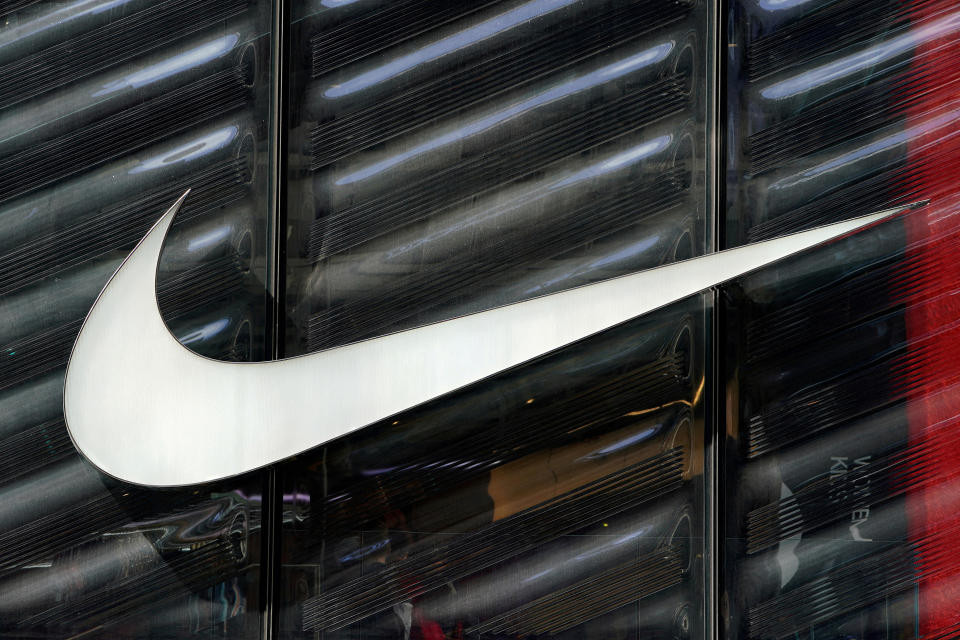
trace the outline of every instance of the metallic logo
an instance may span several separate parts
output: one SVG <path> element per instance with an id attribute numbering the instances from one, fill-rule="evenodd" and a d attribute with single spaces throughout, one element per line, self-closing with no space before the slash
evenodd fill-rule
<path id="1" fill-rule="evenodd" d="M 185 349 L 168 330 L 160 316 L 156 295 L 156 270 L 166 232 L 186 193 L 158 221 L 113 275 L 89 312 L 72 351 L 65 382 L 64 409 L 69 432 L 77 448 L 101 471 L 131 483 L 154 486 L 179 486 L 210 481 L 250 471 L 294 455 L 452 391 L 820 243 L 851 232 L 903 210 L 888 211 L 776 239 L 675 263 L 670 265 L 300 357 L 262 363 L 236 363 L 211 360 Z"/>

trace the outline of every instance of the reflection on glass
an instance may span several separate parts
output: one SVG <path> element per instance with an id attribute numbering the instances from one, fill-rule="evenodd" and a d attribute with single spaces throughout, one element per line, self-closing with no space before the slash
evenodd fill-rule
<path id="1" fill-rule="evenodd" d="M 435 5 L 323 1 L 323 9 L 295 23 L 293 50 L 311 53 L 294 64 L 290 112 L 302 125 L 291 133 L 289 188 L 299 202 L 290 219 L 287 356 L 327 348 L 469 313 L 704 253 L 713 230 L 707 219 L 707 90 L 709 3 L 574 1 Z M 284 503 L 281 635 L 402 640 L 603 636 L 614 640 L 638 637 L 703 638 L 707 633 L 704 495 L 705 299 L 698 297 L 655 317 L 635 321 L 356 432 L 282 465 L 283 494 L 310 496 Z"/>
<path id="2" fill-rule="evenodd" d="M 839 79 L 864 71 L 881 64 L 897 56 L 910 51 L 923 44 L 944 37 L 960 28 L 960 13 L 954 13 L 891 40 L 873 45 L 860 52 L 771 85 L 761 90 L 761 95 L 765 98 L 773 100 L 794 96 Z"/>
<path id="3" fill-rule="evenodd" d="M 729 605 L 728 638 L 856 637 L 860 638 L 945 637 L 956 634 L 960 568 L 951 549 L 957 534 L 956 476 L 960 377 L 953 353 L 958 339 L 955 294 L 959 275 L 950 256 L 956 251 L 959 194 L 953 177 L 958 160 L 956 3 L 936 0 L 920 3 L 825 2 L 773 19 L 743 0 L 732 41 L 739 52 L 732 83 L 739 106 L 730 118 L 734 167 L 727 229 L 734 244 L 829 222 L 890 203 L 915 203 L 904 216 L 742 280 L 725 292 L 725 363 L 727 503 L 724 574 Z"/>
<path id="4" fill-rule="evenodd" d="M 128 87 L 140 87 L 174 75 L 187 69 L 201 65 L 227 53 L 236 45 L 239 39 L 239 35 L 233 34 L 218 39 L 191 50 L 172 57 L 164 62 L 141 69 L 118 80 L 113 81 L 107 84 L 98 92 L 93 95 L 97 97 Z"/>
<path id="5" fill-rule="evenodd" d="M 346 185 L 375 175 L 421 155 L 471 136 L 476 135 L 533 109 L 547 105 L 554 101 L 613 79 L 650 64 L 661 61 L 669 54 L 673 47 L 673 43 L 666 43 L 627 59 L 570 81 L 485 117 L 467 124 L 455 130 L 409 149 L 398 155 L 386 159 L 336 180 L 336 185 Z"/>
<path id="6" fill-rule="evenodd" d="M 140 0 L 1 3 L 0 46 L 4 79 L 0 86 L 0 236 L 0 637 L 85 637 L 122 638 L 260 637 L 261 504 L 243 496 L 263 494 L 263 479 L 258 473 L 217 485 L 161 492 L 122 484 L 96 470 L 76 453 L 62 417 L 63 374 L 73 341 L 91 303 L 124 256 L 163 211 L 189 187 L 192 193 L 168 241 L 157 279 L 158 302 L 172 332 L 209 357 L 245 360 L 263 356 L 266 336 L 263 290 L 268 185 L 256 165 L 270 153 L 264 134 L 268 120 L 269 44 L 265 22 L 267 4 L 242 0 L 144 2 Z"/>
<path id="7" fill-rule="evenodd" d="M 383 65 L 345 81 L 332 86 L 323 93 L 325 97 L 336 98 L 356 92 L 397 76 L 417 66 L 482 42 L 487 39 L 534 19 L 580 1 L 581 0 L 533 0 L 516 8 L 454 34 L 441 39 L 410 54 L 395 59 Z"/>

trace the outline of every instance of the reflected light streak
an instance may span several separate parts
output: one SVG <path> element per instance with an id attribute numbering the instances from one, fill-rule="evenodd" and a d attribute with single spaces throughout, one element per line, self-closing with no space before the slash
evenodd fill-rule
<path id="1" fill-rule="evenodd" d="M 379 468 L 371 469 L 365 469 L 361 471 L 361 475 L 369 477 L 383 474 L 392 472 L 402 468 L 398 466 L 394 466 L 392 467 Z"/>
<path id="2" fill-rule="evenodd" d="M 536 18 L 580 1 L 581 0 L 534 0 L 521 6 L 464 30 L 451 35 L 417 50 L 327 89 L 323 95 L 328 98 L 339 98 L 373 86 L 403 73 L 419 65 L 441 58 L 458 50 L 466 48 Z"/>
<path id="3" fill-rule="evenodd" d="M 151 65 L 105 85 L 101 90 L 92 95 L 98 97 L 130 87 L 138 88 L 174 75 L 203 64 L 222 56 L 231 51 L 239 40 L 239 34 L 231 34 L 172 57 L 157 64 Z"/>
<path id="4" fill-rule="evenodd" d="M 578 269 L 567 271 L 558 276 L 545 281 L 539 281 L 533 286 L 525 290 L 523 295 L 532 295 L 568 281 L 577 276 L 590 273 L 596 270 L 615 264 L 641 253 L 654 246 L 661 238 L 656 235 L 652 235 L 630 245 L 616 252 L 601 257 L 585 265 L 580 265 Z"/>
<path id="5" fill-rule="evenodd" d="M 665 59 L 674 47 L 674 42 L 667 42 L 620 61 L 556 86 L 487 116 L 469 123 L 452 131 L 352 173 L 336 181 L 335 185 L 342 186 L 369 178 L 415 157 L 438 149 L 442 147 L 480 133 L 531 110 L 538 108 L 581 91 L 594 87 Z"/>
<path id="6" fill-rule="evenodd" d="M 289 503 L 294 504 L 298 502 L 310 503 L 310 495 L 306 493 L 294 492 L 296 493 L 284 493 L 282 497 L 284 503 Z M 258 493 L 246 494 L 241 490 L 238 489 L 231 492 L 236 494 L 245 501 L 252 503 L 262 503 L 262 495 Z M 339 498 L 349 497 L 345 495 L 335 496 L 328 498 L 328 502 L 331 502 Z"/>
<path id="7" fill-rule="evenodd" d="M 104 12 L 132 1 L 128 0 L 81 0 L 67 6 L 43 15 L 12 30 L 13 37 L 8 40 L 0 40 L 0 48 L 53 27 L 62 25 L 82 16 Z"/>
<path id="8" fill-rule="evenodd" d="M 590 166 L 567 177 L 521 195 L 505 206 L 496 206 L 473 216 L 468 220 L 460 224 L 450 225 L 432 233 L 420 235 L 413 241 L 400 248 L 386 253 L 386 258 L 391 259 L 424 245 L 432 243 L 452 233 L 459 233 L 468 228 L 494 217 L 504 215 L 522 206 L 529 204 L 558 190 L 625 168 L 666 149 L 674 138 L 668 134 L 656 138 L 602 162 Z"/>
<path id="9" fill-rule="evenodd" d="M 618 154 L 604 162 L 583 169 L 564 179 L 552 184 L 549 188 L 563 188 L 579 182 L 610 173 L 634 164 L 638 161 L 665 150 L 672 140 L 672 135 L 665 135 L 633 148 L 625 152 Z"/>
<path id="10" fill-rule="evenodd" d="M 178 339 L 181 344 L 186 345 L 213 337 L 228 327 L 229 323 L 229 318 L 220 318 L 184 335 L 184 336 Z"/>
<path id="11" fill-rule="evenodd" d="M 914 139 L 919 138 L 935 130 L 955 122 L 960 116 L 960 109 L 945 113 L 895 134 L 885 137 L 824 162 L 798 174 L 781 179 L 770 185 L 769 190 L 777 190 L 790 188 L 809 180 L 814 179 L 837 169 L 850 165 L 909 142 Z M 958 135 L 957 131 L 951 131 L 948 136 Z"/>
<path id="12" fill-rule="evenodd" d="M 646 441 L 658 433 L 662 427 L 661 423 L 648 428 L 596 451 L 590 453 L 577 459 L 576 462 L 582 462 L 600 459 L 639 443 Z"/>
<path id="13" fill-rule="evenodd" d="M 172 164 L 192 160 L 222 148 L 229 144 L 239 133 L 239 128 L 235 125 L 230 125 L 203 136 L 198 139 L 175 148 L 161 155 L 151 157 L 131 169 L 128 173 L 135 174 L 166 167 Z"/>
<path id="14" fill-rule="evenodd" d="M 625 535 L 615 539 L 609 542 L 605 542 L 597 547 L 574 557 L 575 560 L 586 560 L 599 555 L 609 553 L 609 546 L 618 546 L 636 539 L 648 537 L 653 531 L 654 527 L 650 524 L 646 524 Z"/>
<path id="15" fill-rule="evenodd" d="M 615 545 L 619 545 L 636 540 L 637 538 L 644 537 L 646 532 L 642 530 L 638 530 L 614 540 L 612 544 Z"/>
<path id="16" fill-rule="evenodd" d="M 693 400 L 675 400 L 656 406 L 629 412 L 623 415 L 626 417 L 634 417 L 648 415 L 655 412 L 675 406 L 680 406 L 693 407 L 703 390 L 703 381 L 701 381 L 701 388 L 697 390 L 697 394 Z"/>
<path id="17" fill-rule="evenodd" d="M 552 573 L 554 569 L 551 567 L 539 572 L 525 578 L 520 582 L 525 583 L 536 581 L 536 580 Z"/>
<path id="18" fill-rule="evenodd" d="M 691 406 L 696 406 L 699 402 L 703 394 L 705 387 L 705 378 L 706 377 L 702 378 L 692 401 Z"/>
<path id="19" fill-rule="evenodd" d="M 771 85 L 760 92 L 763 97 L 772 100 L 789 98 L 842 78 L 867 70 L 871 67 L 912 50 L 919 45 L 941 37 L 960 28 L 960 11 L 927 25 L 885 42 L 870 47 L 862 51 Z"/>
<path id="20" fill-rule="evenodd" d="M 636 254 L 644 252 L 649 248 L 655 246 L 660 237 L 655 235 L 643 239 L 611 254 L 603 256 L 589 264 L 587 268 L 591 270 L 615 264 Z"/>
<path id="21" fill-rule="evenodd" d="M 205 248 L 215 244 L 221 241 L 229 235 L 232 229 L 231 225 L 225 225 L 193 238 L 188 242 L 187 250 L 192 251 Z"/>
<path id="22" fill-rule="evenodd" d="M 812 0 L 759 0 L 758 3 L 761 8 L 767 11 L 775 11 L 789 9 L 796 7 L 811 1 Z"/>
<path id="23" fill-rule="evenodd" d="M 358 560 L 385 549 L 390 542 L 388 538 L 360 548 L 353 552 L 344 555 L 338 558 L 338 561 L 342 564 L 344 564 Z"/>

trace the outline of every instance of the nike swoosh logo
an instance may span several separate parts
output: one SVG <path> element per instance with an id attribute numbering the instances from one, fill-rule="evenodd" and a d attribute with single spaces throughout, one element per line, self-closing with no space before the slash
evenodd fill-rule
<path id="1" fill-rule="evenodd" d="M 69 360 L 64 389 L 64 415 L 75 446 L 98 469 L 129 483 L 153 486 L 181 486 L 211 481 L 247 472 L 284 459 L 636 317 L 803 250 L 905 210 L 901 208 L 681 262 L 321 352 L 272 362 L 236 363 L 211 360 L 184 348 L 166 327 L 159 312 L 156 295 L 156 271 L 165 235 L 186 193 L 158 221 L 109 280 L 85 320 Z"/>

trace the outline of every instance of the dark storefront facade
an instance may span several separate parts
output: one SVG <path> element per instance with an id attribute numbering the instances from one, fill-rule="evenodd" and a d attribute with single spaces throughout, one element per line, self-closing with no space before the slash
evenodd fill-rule
<path id="1" fill-rule="evenodd" d="M 959 520 L 960 312 L 955 248 L 960 241 L 960 9 L 950 0 L 141 0 L 0 0 L 0 638 L 321 638 L 337 640 L 949 638 L 960 634 L 960 566 L 951 547 Z M 110 477 L 77 451 L 64 417 L 64 377 L 80 326 L 109 278 L 145 233 L 189 189 L 164 245 L 155 282 L 159 311 L 181 345 L 214 360 L 256 363 L 317 353 L 881 211 L 897 212 L 880 222 L 497 373 L 280 461 L 214 482 L 154 488 Z M 430 374 L 414 364 L 355 384 L 351 398 L 374 397 L 394 380 Z M 335 411 L 309 390 L 298 406 L 322 429 Z M 120 387 L 104 389 L 105 405 L 136 402 Z M 284 438 L 284 419 L 264 419 L 261 433 Z M 164 445 L 190 452 L 202 438 L 178 437 Z M 245 446 L 227 436 L 223 451 Z"/>

